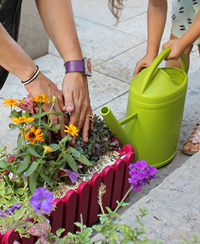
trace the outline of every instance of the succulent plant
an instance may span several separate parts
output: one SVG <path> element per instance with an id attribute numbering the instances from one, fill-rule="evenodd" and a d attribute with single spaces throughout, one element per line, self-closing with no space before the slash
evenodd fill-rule
<path id="1" fill-rule="evenodd" d="M 90 162 L 94 164 L 99 161 L 99 159 L 109 151 L 113 150 L 113 146 L 114 148 L 117 142 L 118 145 L 118 141 L 113 141 L 114 136 L 106 124 L 105 121 L 95 114 L 94 117 L 94 129 L 93 131 L 89 131 L 88 139 L 88 143 L 85 143 L 82 138 L 82 130 L 80 133 L 77 139 L 77 143 L 76 144 L 78 147 L 79 152 L 80 152 L 86 156 Z"/>

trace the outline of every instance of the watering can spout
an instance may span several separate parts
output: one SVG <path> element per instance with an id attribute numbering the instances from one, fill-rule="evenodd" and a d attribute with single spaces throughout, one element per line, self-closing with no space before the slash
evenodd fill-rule
<path id="1" fill-rule="evenodd" d="M 119 140 L 120 144 L 121 147 L 125 145 L 125 144 L 129 144 L 133 146 L 136 157 L 136 161 L 138 157 L 138 151 L 135 145 L 122 126 L 123 125 L 128 122 L 136 118 L 137 117 L 137 113 L 130 116 L 126 118 L 121 121 L 118 121 L 108 106 L 105 106 L 101 108 L 101 114 L 103 117 L 107 125 L 111 131 L 116 137 Z"/>

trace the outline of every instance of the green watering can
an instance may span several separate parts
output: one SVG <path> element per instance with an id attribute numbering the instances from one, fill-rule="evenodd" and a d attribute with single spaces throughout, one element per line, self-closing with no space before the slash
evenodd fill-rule
<path id="1" fill-rule="evenodd" d="M 181 56 L 182 70 L 172 67 L 158 68 L 159 64 L 170 54 L 171 49 L 170 47 L 165 49 L 158 55 L 149 68 L 145 68 L 132 79 L 130 86 L 127 109 L 126 114 L 126 118 L 119 122 L 117 120 L 109 108 L 110 107 L 105 106 L 101 108 L 101 113 L 105 121 L 110 129 L 120 141 L 121 146 L 128 144 L 132 145 L 136 154 L 136 160 L 145 160 L 150 165 L 158 168 L 170 162 L 176 154 L 181 126 L 187 87 L 187 73 L 188 69 L 187 60 L 185 54 Z"/>

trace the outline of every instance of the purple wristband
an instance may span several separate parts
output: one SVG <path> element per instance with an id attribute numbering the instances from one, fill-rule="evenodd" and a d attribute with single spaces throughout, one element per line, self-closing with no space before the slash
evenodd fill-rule
<path id="1" fill-rule="evenodd" d="M 65 65 L 66 73 L 73 72 L 84 72 L 84 67 L 83 60 L 72 60 L 74 61 L 69 61 L 65 63 Z"/>

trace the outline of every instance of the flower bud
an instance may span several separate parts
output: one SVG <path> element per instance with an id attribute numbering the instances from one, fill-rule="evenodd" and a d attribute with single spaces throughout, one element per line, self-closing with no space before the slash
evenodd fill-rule
<path id="1" fill-rule="evenodd" d="M 26 182 L 28 182 L 27 177 L 27 172 L 24 172 L 24 182 L 28 183 Z"/>
<path id="2" fill-rule="evenodd" d="M 52 102 L 55 103 L 56 102 L 56 98 L 58 97 L 54 96 L 53 95 Z"/>

